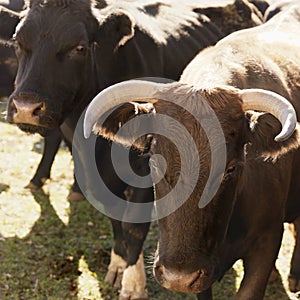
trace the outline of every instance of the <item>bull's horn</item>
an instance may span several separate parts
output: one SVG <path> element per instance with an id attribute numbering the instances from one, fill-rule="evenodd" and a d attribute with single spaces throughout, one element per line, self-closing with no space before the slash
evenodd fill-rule
<path id="1" fill-rule="evenodd" d="M 84 120 L 84 134 L 85 138 L 89 137 L 92 131 L 94 125 L 102 115 L 111 109 L 119 105 L 127 103 L 133 101 L 143 100 L 148 102 L 155 103 L 155 94 L 165 85 L 163 84 L 148 81 L 134 80 L 129 80 L 114 85 L 107 88 L 99 93 L 92 101 L 87 108 Z"/>
<path id="2" fill-rule="evenodd" d="M 243 106 L 244 111 L 249 110 L 255 110 L 260 111 L 267 112 L 271 114 L 277 118 L 280 122 L 282 126 L 281 132 L 276 136 L 274 140 L 278 142 L 284 141 L 290 137 L 294 131 L 297 123 L 297 118 L 296 113 L 293 106 L 287 99 L 276 93 L 270 91 L 259 89 L 247 89 L 239 91 L 239 93 L 244 103 Z"/>

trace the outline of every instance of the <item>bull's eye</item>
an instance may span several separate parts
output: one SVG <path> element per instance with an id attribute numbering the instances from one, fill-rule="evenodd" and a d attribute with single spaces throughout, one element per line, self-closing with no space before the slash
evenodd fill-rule
<path id="1" fill-rule="evenodd" d="M 224 174 L 223 180 L 227 180 L 232 178 L 233 177 L 237 170 L 237 165 L 235 164 L 230 164 L 227 168 Z"/>
<path id="2" fill-rule="evenodd" d="M 232 165 L 234 166 L 230 166 L 226 171 L 226 174 L 228 174 L 232 173 L 236 170 L 236 166 Z"/>

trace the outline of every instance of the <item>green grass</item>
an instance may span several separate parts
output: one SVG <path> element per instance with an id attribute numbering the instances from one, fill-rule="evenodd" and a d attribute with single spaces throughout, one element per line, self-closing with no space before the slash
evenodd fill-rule
<path id="1" fill-rule="evenodd" d="M 117 299 L 117 292 L 103 282 L 109 259 L 112 233 L 108 219 L 90 205 L 89 201 L 67 202 L 67 196 L 72 180 L 73 163 L 69 153 L 61 148 L 52 169 L 52 179 L 46 183 L 42 190 L 33 193 L 23 188 L 32 176 L 42 155 L 34 151 L 34 144 L 40 142 L 40 137 L 36 135 L 27 135 L 18 130 L 15 126 L 0 122 L 0 263 L 0 300 L 23 299 L 54 299 L 91 299 L 100 300 Z M 287 226 L 283 244 L 277 264 L 282 277 L 274 283 L 269 284 L 265 299 L 276 300 L 295 299 L 292 294 L 287 291 L 287 274 L 294 240 Z M 232 299 L 242 275 L 242 268 L 241 263 L 237 263 L 224 277 L 221 283 L 217 283 L 214 290 L 215 300 L 227 300 Z M 195 299 L 194 295 L 187 295 L 168 291 L 159 286 L 153 278 L 149 261 L 147 268 L 147 286 L 149 291 L 150 299 L 159 300 L 166 300 Z M 157 225 L 153 224 L 145 244 L 145 253 L 146 261 L 154 252 L 157 239 Z"/>

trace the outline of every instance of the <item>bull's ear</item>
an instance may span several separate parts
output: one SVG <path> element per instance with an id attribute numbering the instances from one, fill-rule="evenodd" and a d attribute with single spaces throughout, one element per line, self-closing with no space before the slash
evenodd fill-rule
<path id="1" fill-rule="evenodd" d="M 20 20 L 20 14 L 17 12 L 15 12 L 6 8 L 2 6 L 0 6 L 0 38 L 5 41 L 7 41 L 12 38 L 13 35 L 15 31 L 15 29 Z"/>
<path id="2" fill-rule="evenodd" d="M 143 114 L 147 114 L 147 117 L 152 118 L 155 113 L 155 109 L 152 103 L 140 103 L 132 102 L 124 104 L 117 108 L 112 111 L 107 112 L 94 126 L 93 132 L 98 135 L 100 135 L 110 140 L 121 144 L 126 147 L 130 147 L 133 146 L 143 152 L 148 147 L 149 139 L 149 135 L 144 136 L 137 139 L 134 138 L 137 128 L 138 130 L 141 126 L 142 121 L 144 127 L 151 124 L 151 119 L 150 122 L 145 122 L 145 119 L 141 120 L 138 117 Z M 135 120 L 135 124 L 132 124 L 128 131 L 120 133 L 119 130 L 124 124 L 135 117 L 137 117 Z M 147 132 L 151 132 L 151 128 L 148 128 Z"/>
<path id="3" fill-rule="evenodd" d="M 297 150 L 300 146 L 300 127 L 298 122 L 295 130 L 291 136 L 287 139 L 278 143 L 274 139 L 281 130 L 281 124 L 272 114 L 255 112 L 251 112 L 247 112 L 246 116 L 249 127 L 249 132 L 248 139 L 249 143 L 246 149 L 248 155 L 252 156 L 253 154 L 255 157 L 259 156 L 266 160 L 272 160 L 274 161 L 291 151 Z"/>
<path id="4" fill-rule="evenodd" d="M 124 45 L 129 39 L 133 37 L 134 33 L 134 24 L 130 16 L 122 11 L 118 11 L 110 14 L 101 21 L 99 27 L 98 31 L 96 35 L 96 40 L 99 44 L 104 45 L 115 50 L 120 46 Z"/>

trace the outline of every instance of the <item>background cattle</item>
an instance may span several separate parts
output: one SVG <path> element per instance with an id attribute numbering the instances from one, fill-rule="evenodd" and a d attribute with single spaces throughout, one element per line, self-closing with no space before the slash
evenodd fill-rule
<path id="1" fill-rule="evenodd" d="M 17 68 L 17 63 L 14 51 L 14 49 L 0 43 L 0 79 L 1 77 L 0 86 L 0 98 L 7 97 L 12 93 L 14 80 L 16 74 Z M 4 1 L 0 1 L 0 6 L 1 6 L 14 11 L 15 12 L 22 10 L 24 3 L 22 0 L 12 1 L 8 2 Z M 1 30 L 0 38 L 10 36 L 14 31 L 14 25 L 10 26 L 5 21 L 1 19 L 0 22 L 0 32 Z"/>
<path id="2" fill-rule="evenodd" d="M 164 287 L 183 292 L 198 293 L 198 299 L 212 299 L 211 284 L 221 278 L 237 259 L 243 258 L 245 274 L 235 299 L 263 299 L 266 285 L 280 246 L 284 222 L 293 222 L 299 231 L 300 216 L 299 193 L 299 128 L 296 122 L 300 112 L 299 95 L 299 74 L 300 60 L 298 35 L 300 28 L 300 5 L 296 0 L 289 8 L 276 15 L 264 25 L 234 33 L 219 42 L 215 46 L 201 52 L 185 69 L 178 83 L 163 85 L 146 82 L 129 81 L 110 88 L 98 95 L 88 108 L 85 120 L 84 134 L 88 137 L 94 127 L 95 132 L 127 146 L 133 145 L 141 151 L 149 148 L 149 154 L 162 154 L 169 165 L 162 168 L 161 161 L 155 157 L 150 163 L 154 179 L 161 179 L 155 186 L 157 208 L 162 198 L 175 190 L 170 203 L 174 205 L 181 200 L 181 190 L 175 189 L 185 163 L 191 160 L 193 165 L 197 155 L 201 165 L 200 174 L 189 198 L 175 211 L 159 221 L 160 236 L 154 266 L 154 276 Z M 184 144 L 188 141 L 185 135 L 179 135 L 179 127 L 167 118 L 163 119 L 160 115 L 168 115 L 184 126 L 195 142 L 198 151 L 193 152 L 190 144 L 183 149 L 187 152 L 181 154 L 172 141 L 154 133 L 150 139 L 137 139 L 133 132 L 116 134 L 120 126 L 139 113 L 149 113 L 148 123 L 149 133 L 155 132 L 157 122 L 159 128 L 168 128 L 176 133 L 171 137 Z M 214 180 L 210 182 L 210 171 L 214 172 L 216 167 L 213 163 L 213 158 L 217 157 L 217 165 L 222 164 L 222 158 L 213 154 L 222 152 L 222 137 L 214 126 L 206 128 L 202 127 L 206 119 L 212 121 L 214 115 L 218 117 L 225 138 L 226 150 L 224 172 L 211 174 Z M 295 251 L 292 261 L 290 275 L 291 290 L 299 291 L 299 236 L 297 236 Z M 202 199 L 217 183 L 218 188 L 210 202 Z M 182 173 L 184 187 L 192 185 L 194 178 Z M 144 126 L 145 118 L 140 118 L 128 128 L 135 129 Z M 113 109 L 113 114 L 104 122 L 97 124 L 100 117 Z M 182 161 L 182 154 L 188 161 Z M 217 136 L 212 143 L 209 139 Z M 158 216 L 163 213 L 157 209 Z"/>

